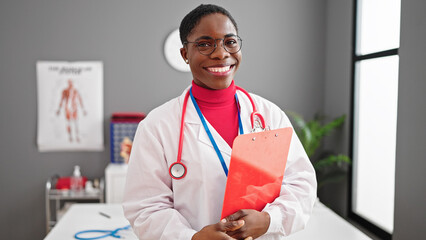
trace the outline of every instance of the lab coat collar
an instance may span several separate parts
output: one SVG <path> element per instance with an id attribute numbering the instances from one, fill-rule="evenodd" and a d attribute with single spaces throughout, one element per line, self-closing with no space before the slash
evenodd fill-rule
<path id="1" fill-rule="evenodd" d="M 194 106 L 190 97 L 189 98 L 187 104 L 185 116 L 185 127 L 188 127 L 188 125 L 198 125 L 198 139 L 199 141 L 212 147 L 213 149 L 213 146 L 203 126 L 196 110 Z M 232 149 L 208 121 L 209 120 L 205 119 L 215 141 L 217 145 L 221 152 L 227 154 L 225 155 L 231 156 Z M 186 93 L 190 87 L 188 87 L 182 94 L 179 98 L 181 113 L 182 113 L 183 104 Z"/>
<path id="2" fill-rule="evenodd" d="M 253 111 L 253 108 L 250 101 L 246 95 L 242 92 L 237 90 L 237 94 L 239 102 L 241 109 L 241 117 L 242 119 L 245 132 L 246 133 L 250 132 L 252 127 L 251 128 L 250 116 Z M 200 121 L 195 109 L 190 98 L 188 100 L 188 106 L 191 111 L 187 111 L 185 118 L 185 122 L 188 123 L 197 123 L 201 124 L 201 121 Z M 179 102 L 181 110 L 182 110 L 184 100 L 186 92 L 189 91 L 190 87 L 189 85 L 183 92 L 179 98 Z M 249 117 L 246 119 L 247 115 Z M 254 97 L 251 94 L 252 98 Z"/>
<path id="3" fill-rule="evenodd" d="M 198 140 L 214 148 L 203 126 L 190 97 L 189 97 L 187 105 L 186 113 L 185 118 L 185 124 L 199 125 Z M 246 95 L 242 92 L 237 90 L 237 94 L 240 106 L 240 114 L 243 127 L 244 131 L 244 134 L 250 133 L 252 130 L 250 116 L 253 111 L 253 108 L 250 101 Z M 206 119 L 207 124 L 221 152 L 226 154 L 230 156 L 232 151 L 231 147 L 225 141 Z M 181 113 L 186 92 L 190 89 L 189 85 L 184 91 L 179 98 Z"/>

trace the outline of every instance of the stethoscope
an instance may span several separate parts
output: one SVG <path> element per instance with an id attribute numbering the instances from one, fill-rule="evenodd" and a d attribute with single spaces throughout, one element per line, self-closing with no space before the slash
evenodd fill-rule
<path id="1" fill-rule="evenodd" d="M 169 173 L 172 178 L 177 180 L 181 179 L 185 177 L 187 173 L 187 168 L 181 161 L 182 150 L 183 142 L 183 135 L 184 122 L 188 98 L 191 97 L 191 99 L 203 125 L 218 156 L 226 176 L 227 176 L 227 168 L 223 158 L 217 145 L 214 140 L 212 135 L 202 114 L 197 104 L 195 99 L 192 94 L 192 86 L 187 92 L 185 96 L 183 104 L 181 120 L 180 129 L 178 150 L 177 161 L 172 164 L 169 168 Z M 252 132 L 261 131 L 265 129 L 265 122 L 263 116 L 258 112 L 254 102 L 250 95 L 247 91 L 240 87 L 236 86 L 236 89 L 241 91 L 247 96 L 251 103 L 253 110 L 251 114 L 250 121 L 251 119 Z M 235 94 L 236 101 L 238 109 L 238 113 L 239 125 L 240 134 L 244 134 L 241 121 L 240 112 L 240 108 L 238 100 L 237 94 Z"/>
<path id="2" fill-rule="evenodd" d="M 121 238 L 123 237 L 117 234 L 117 233 L 122 230 L 125 230 L 130 229 L 130 227 L 132 226 L 128 225 L 127 226 L 113 230 L 86 230 L 78 232 L 74 235 L 75 240 L 76 239 L 83 240 L 92 240 L 104 238 L 108 237 Z M 92 235 L 96 233 L 101 234 L 103 234 L 95 237 L 83 237 L 80 235 L 86 235 L 84 234 Z"/>

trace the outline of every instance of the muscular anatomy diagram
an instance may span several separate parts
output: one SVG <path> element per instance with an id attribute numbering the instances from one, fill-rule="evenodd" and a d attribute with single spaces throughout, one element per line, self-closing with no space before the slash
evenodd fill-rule
<path id="1" fill-rule="evenodd" d="M 81 107 L 84 116 L 87 114 L 84 108 L 82 99 L 80 94 L 77 90 L 73 85 L 73 82 L 70 78 L 68 81 L 68 87 L 63 90 L 61 95 L 61 99 L 56 114 L 59 115 L 62 108 L 64 108 L 64 111 L 67 122 L 66 130 L 68 134 L 69 140 L 71 142 L 73 142 L 73 134 L 74 132 L 74 137 L 77 142 L 80 142 L 78 127 L 78 108 Z"/>

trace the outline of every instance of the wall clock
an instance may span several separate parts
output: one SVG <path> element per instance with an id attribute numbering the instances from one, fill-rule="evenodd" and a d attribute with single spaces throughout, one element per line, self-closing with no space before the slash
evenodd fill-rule
<path id="1" fill-rule="evenodd" d="M 176 29 L 170 33 L 167 38 L 164 45 L 164 51 L 165 57 L 170 66 L 171 66 L 175 69 L 182 72 L 190 72 L 190 69 L 188 64 L 186 64 L 182 57 L 180 53 L 180 49 L 182 46 L 182 42 L 181 44 L 179 33 L 179 29 Z"/>

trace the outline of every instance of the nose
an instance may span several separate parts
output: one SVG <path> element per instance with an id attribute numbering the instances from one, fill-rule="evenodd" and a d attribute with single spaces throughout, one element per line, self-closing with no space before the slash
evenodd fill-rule
<path id="1" fill-rule="evenodd" d="M 216 46 L 214 50 L 211 54 L 210 57 L 213 58 L 223 59 L 229 56 L 231 54 L 227 51 L 226 51 L 223 44 L 224 44 L 224 39 L 216 39 L 216 43 L 215 44 Z M 219 40 L 219 44 L 218 42 Z"/>

